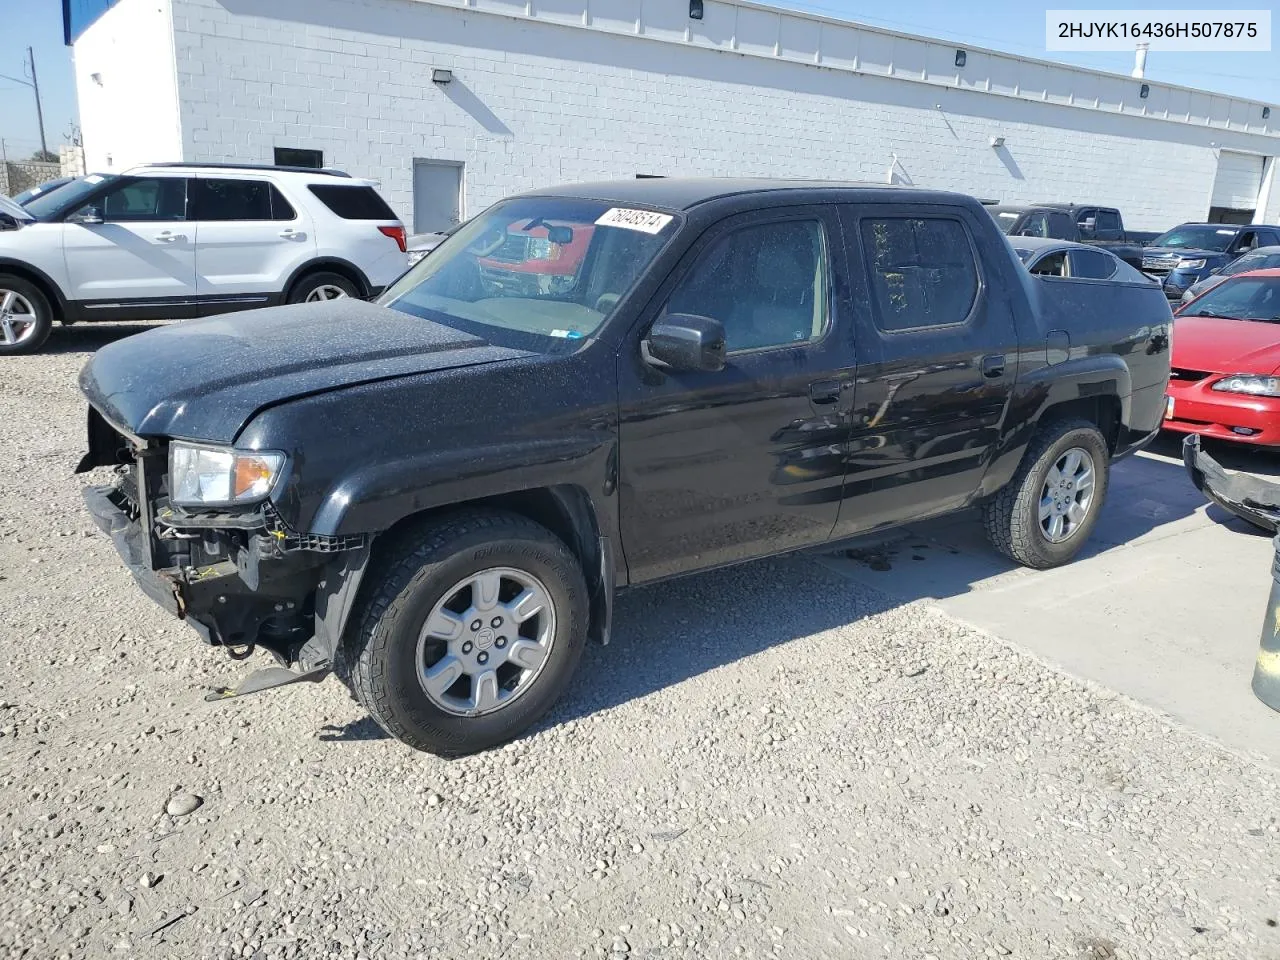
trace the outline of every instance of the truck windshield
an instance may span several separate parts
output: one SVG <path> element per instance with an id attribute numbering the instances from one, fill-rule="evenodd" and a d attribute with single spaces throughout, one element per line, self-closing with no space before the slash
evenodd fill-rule
<path id="1" fill-rule="evenodd" d="M 87 176 L 78 178 L 44 194 L 33 198 L 25 204 L 25 208 L 36 220 L 47 221 L 78 208 L 86 197 L 100 188 L 103 184 L 115 179 L 114 175 L 91 174 Z"/>
<path id="2" fill-rule="evenodd" d="M 569 341 L 593 335 L 677 228 L 675 214 L 619 207 L 598 201 L 552 197 L 531 197 L 502 202 L 465 224 L 383 294 L 378 302 L 393 309 L 447 323 L 495 327 Z"/>
<path id="3" fill-rule="evenodd" d="M 1230 246 L 1238 234 L 1238 230 L 1210 225 L 1190 225 L 1175 228 L 1156 238 L 1150 245 L 1157 247 L 1190 248 L 1217 251 L 1226 251 Z"/>

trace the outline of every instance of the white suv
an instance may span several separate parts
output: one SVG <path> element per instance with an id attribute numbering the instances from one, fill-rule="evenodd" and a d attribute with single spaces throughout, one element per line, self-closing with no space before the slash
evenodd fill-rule
<path id="1" fill-rule="evenodd" d="M 281 167 L 166 163 L 134 168 L 122 174 L 95 174 L 77 179 L 29 202 L 24 208 L 0 207 L 0 354 L 32 353 L 45 342 L 55 321 L 187 318 L 276 304 L 375 295 L 408 269 L 405 228 L 370 183 L 336 171 Z"/>

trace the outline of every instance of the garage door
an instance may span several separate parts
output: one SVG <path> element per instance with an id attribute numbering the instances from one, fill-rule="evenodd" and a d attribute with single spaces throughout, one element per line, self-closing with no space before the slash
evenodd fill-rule
<path id="1" fill-rule="evenodd" d="M 1211 207 L 1241 210 L 1255 210 L 1262 181 L 1264 157 L 1255 155 L 1221 151 L 1219 156 L 1211 203 Z"/>

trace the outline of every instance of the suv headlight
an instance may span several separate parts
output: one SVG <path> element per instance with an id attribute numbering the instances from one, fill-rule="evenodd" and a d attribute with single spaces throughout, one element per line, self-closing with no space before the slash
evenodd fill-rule
<path id="1" fill-rule="evenodd" d="M 265 499 L 271 491 L 285 462 L 285 454 L 277 452 L 243 451 L 225 447 L 199 445 L 176 441 L 169 446 L 169 477 L 170 499 L 173 504 L 184 506 L 223 506 L 251 504 Z"/>
<path id="2" fill-rule="evenodd" d="M 1180 259 L 1177 265 L 1177 269 L 1202 269 L 1206 264 L 1206 259 L 1201 258 L 1199 259 Z"/>
<path id="3" fill-rule="evenodd" d="M 1212 385 L 1211 390 L 1216 391 L 1270 397 L 1280 397 L 1280 377 L 1275 377 L 1248 375 L 1233 375 L 1218 381 Z"/>

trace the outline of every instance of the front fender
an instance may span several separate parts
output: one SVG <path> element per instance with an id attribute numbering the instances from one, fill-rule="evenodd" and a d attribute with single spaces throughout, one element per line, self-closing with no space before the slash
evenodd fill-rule
<path id="1" fill-rule="evenodd" d="M 615 440 L 597 436 L 498 444 L 450 451 L 423 451 L 385 462 L 359 466 L 337 480 L 327 490 L 306 529 L 311 533 L 328 536 L 382 532 L 406 517 L 430 509 L 534 489 L 571 483 L 606 496 L 612 493 Z"/>

